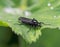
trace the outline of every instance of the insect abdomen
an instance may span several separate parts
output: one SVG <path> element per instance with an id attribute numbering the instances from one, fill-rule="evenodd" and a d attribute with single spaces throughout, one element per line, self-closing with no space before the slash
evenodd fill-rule
<path id="1" fill-rule="evenodd" d="M 22 23 L 31 24 L 32 24 L 32 21 L 31 23 L 32 19 L 29 19 L 24 17 L 20 17 L 19 19 Z"/>

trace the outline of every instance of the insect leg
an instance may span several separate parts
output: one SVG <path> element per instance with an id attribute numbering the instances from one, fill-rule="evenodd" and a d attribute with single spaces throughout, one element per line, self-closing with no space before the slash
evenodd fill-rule
<path id="1" fill-rule="evenodd" d="M 29 32 L 34 26 L 32 24 L 27 32 Z"/>

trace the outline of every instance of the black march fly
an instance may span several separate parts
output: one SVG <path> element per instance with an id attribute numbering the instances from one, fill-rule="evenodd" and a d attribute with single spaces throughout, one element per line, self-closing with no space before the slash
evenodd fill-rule
<path id="1" fill-rule="evenodd" d="M 22 23 L 27 25 L 31 25 L 30 26 L 35 28 L 38 27 L 42 27 L 42 24 L 45 24 L 42 22 L 38 22 L 35 18 L 31 19 L 23 17 L 19 17 L 18 20 Z M 31 29 L 30 27 L 29 31 Z M 22 25 L 22 24 L 21 23 L 21 25 Z"/>

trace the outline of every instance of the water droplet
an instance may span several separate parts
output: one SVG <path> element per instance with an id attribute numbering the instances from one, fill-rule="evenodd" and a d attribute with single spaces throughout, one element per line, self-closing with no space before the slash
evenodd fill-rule
<path id="1" fill-rule="evenodd" d="M 23 12 L 25 13 L 25 16 L 31 16 L 31 12 L 27 11 Z"/>
<path id="2" fill-rule="evenodd" d="M 48 6 L 51 6 L 51 3 L 48 3 Z"/>
<path id="3" fill-rule="evenodd" d="M 13 9 L 11 8 L 4 8 L 4 11 L 8 13 L 11 13 Z"/>
<path id="4" fill-rule="evenodd" d="M 57 16 L 54 16 L 54 18 L 57 18 Z"/>
<path id="5" fill-rule="evenodd" d="M 15 15 L 15 13 L 14 8 L 4 8 L 4 12 L 6 12 L 6 13 Z"/>
<path id="6" fill-rule="evenodd" d="M 50 7 L 51 10 L 55 9 L 53 8 L 55 7 Z"/>

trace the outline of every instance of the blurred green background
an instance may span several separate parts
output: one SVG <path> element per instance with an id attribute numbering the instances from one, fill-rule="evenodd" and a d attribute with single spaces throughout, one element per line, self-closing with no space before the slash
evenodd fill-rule
<path id="1" fill-rule="evenodd" d="M 52 28 L 44 28 L 44 29 L 42 29 L 41 33 L 42 32 L 42 35 L 39 37 L 39 39 L 38 38 L 36 42 L 32 42 L 32 44 L 27 43 L 22 37 L 22 36 L 18 35 L 12 31 L 12 29 L 9 27 L 0 26 L 0 47 L 60 47 L 60 30 L 58 28 L 54 28 L 52 29 Z M 26 0 L 0 0 L 0 8 L 4 8 L 5 7 L 21 8 L 24 10 L 27 8 L 27 10 L 31 10 L 32 13 L 35 13 L 36 12 L 38 13 L 37 11 L 38 11 L 38 10 L 40 11 L 41 10 L 43 11 L 44 10 L 45 11 L 44 9 L 44 6 L 47 9 L 45 6 L 46 5 L 46 2 L 51 2 L 54 5 L 54 4 L 57 4 L 56 2 L 60 2 L 60 0 L 50 0 L 48 1 L 48 0 L 43 0 L 40 2 L 40 4 L 42 4 L 42 5 L 40 5 L 40 6 L 38 5 L 36 6 L 36 8 L 32 6 L 35 5 L 38 3 L 39 4 L 39 2 L 37 2 L 38 0 L 29 0 L 27 2 L 25 2 Z M 58 10 L 60 10 L 60 4 L 57 5 Z M 40 8 L 40 6 L 42 6 L 42 7 Z M 29 8 L 29 7 L 31 7 Z M 39 0 L 40 1 L 40 0 Z M 42 6 L 43 5 L 43 6 Z M 39 7 L 38 6 L 39 6 Z M 27 7 L 28 7 L 28 8 Z M 58 7 L 59 7 L 59 8 Z M 39 10 L 40 9 L 40 10 Z M 48 11 L 47 11 L 48 12 Z M 59 11 L 60 12 L 60 11 Z M 43 13 L 42 13 L 43 14 Z M 59 13 L 58 14 L 59 14 Z"/>
<path id="2" fill-rule="evenodd" d="M 60 47 L 60 29 L 59 31 L 57 27 L 57 29 L 52 29 L 46 28 L 42 30 L 42 37 L 41 35 L 37 41 L 32 43 L 33 44 L 28 44 L 20 35 L 20 41 L 17 40 L 19 40 L 17 35 L 15 33 L 14 35 L 14 31 L 13 33 L 10 28 L 0 26 L 0 47 Z M 19 45 L 19 43 L 20 43 L 20 44 Z"/>

